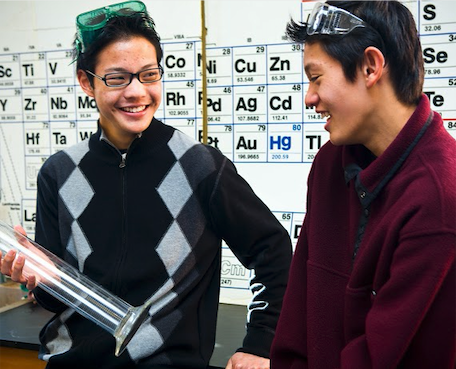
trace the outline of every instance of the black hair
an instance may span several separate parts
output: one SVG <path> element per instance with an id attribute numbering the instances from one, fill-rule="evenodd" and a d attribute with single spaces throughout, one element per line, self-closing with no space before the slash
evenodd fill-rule
<path id="1" fill-rule="evenodd" d="M 424 64 L 420 41 L 415 22 L 411 13 L 405 6 L 396 0 L 387 1 L 327 1 L 327 4 L 346 10 L 362 19 L 368 25 L 364 27 L 358 27 L 346 34 L 342 35 L 307 34 L 307 23 L 298 23 L 292 20 L 288 23 L 286 31 L 288 38 L 297 43 L 319 43 L 330 56 L 340 62 L 347 80 L 354 82 L 357 69 L 362 65 L 365 49 L 370 46 L 375 46 L 383 53 L 390 72 L 390 78 L 398 100 L 409 105 L 417 105 L 421 97 L 424 80 Z"/>
<path id="2" fill-rule="evenodd" d="M 110 19 L 91 44 L 85 46 L 84 52 L 80 52 L 80 46 L 77 46 L 78 34 L 75 37 L 73 53 L 77 63 L 76 67 L 77 69 L 94 71 L 98 60 L 98 56 L 103 49 L 114 42 L 121 40 L 126 40 L 132 37 L 138 36 L 143 37 L 149 41 L 155 48 L 157 56 L 157 63 L 159 64 L 163 56 L 163 51 L 160 42 L 160 38 L 155 29 L 155 25 L 153 19 L 146 13 L 139 12 L 128 16 L 116 16 Z M 87 74 L 91 84 L 93 85 L 93 76 Z"/>

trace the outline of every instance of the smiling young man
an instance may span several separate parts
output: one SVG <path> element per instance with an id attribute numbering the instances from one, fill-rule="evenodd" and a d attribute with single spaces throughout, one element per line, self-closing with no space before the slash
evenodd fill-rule
<path id="1" fill-rule="evenodd" d="M 269 367 L 269 352 L 280 310 L 291 258 L 291 242 L 288 234 L 271 212 L 237 173 L 233 164 L 216 149 L 199 143 L 154 118 L 162 98 L 161 45 L 152 20 L 141 2 L 131 1 L 99 9 L 77 16 L 78 34 L 75 42 L 78 80 L 85 93 L 95 99 L 99 111 L 98 130 L 91 138 L 51 156 L 41 168 L 38 178 L 36 241 L 130 304 L 136 306 L 153 301 L 148 317 L 120 356 L 115 356 L 115 340 L 109 333 L 54 299 L 39 288 L 33 289 L 37 302 L 57 315 L 42 329 L 40 357 L 48 362 L 47 368 L 108 368 L 206 369 L 214 347 L 220 284 L 222 238 L 246 267 L 255 271 L 250 285 L 254 296 L 249 306 L 246 336 L 238 351 L 228 361 L 227 368 L 257 369 Z M 13 264 L 14 255 L 7 254 L 1 264 L 1 272 L 22 283 L 27 282 L 22 274 L 23 260 Z"/>
<path id="2" fill-rule="evenodd" d="M 322 147 L 315 159 L 308 180 L 307 212 L 292 263 L 289 282 L 271 353 L 271 369 L 399 368 L 410 369 L 453 369 L 456 362 L 456 277 L 455 270 L 456 222 L 456 142 L 444 128 L 440 115 L 431 110 L 429 100 L 422 92 L 424 73 L 422 53 L 415 23 L 408 9 L 397 1 L 336 1 L 317 4 L 307 22 L 300 24 L 290 21 L 287 32 L 294 42 L 304 43 L 304 68 L 309 81 L 305 102 L 325 118 L 330 141 Z"/>

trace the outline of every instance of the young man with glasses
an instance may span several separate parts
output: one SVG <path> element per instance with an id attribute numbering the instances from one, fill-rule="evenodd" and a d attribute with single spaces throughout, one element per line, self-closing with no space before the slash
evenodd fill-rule
<path id="1" fill-rule="evenodd" d="M 308 180 L 308 195 L 306 215 L 291 266 L 289 282 L 271 353 L 271 369 L 331 369 L 403 368 L 411 369 L 454 368 L 456 356 L 456 288 L 455 259 L 456 235 L 456 142 L 444 128 L 441 116 L 431 110 L 429 99 L 422 92 L 424 77 L 423 57 L 415 23 L 408 9 L 397 1 L 336 1 L 317 4 L 307 22 L 301 24 L 291 21 L 287 29 L 291 40 L 304 44 L 304 69 L 309 80 L 305 103 L 326 119 L 325 129 L 330 133 L 330 141 L 322 147 L 315 159 Z"/>
<path id="2" fill-rule="evenodd" d="M 141 2 L 129 1 L 82 14 L 77 18 L 78 32 L 75 43 L 78 80 L 85 93 L 95 99 L 99 111 L 98 130 L 91 138 L 52 156 L 45 162 L 38 176 L 36 241 L 130 304 L 137 306 L 152 298 L 154 302 L 149 312 L 150 316 L 133 337 L 122 355 L 115 357 L 115 340 L 110 334 L 56 300 L 39 288 L 33 290 L 37 301 L 57 315 L 42 329 L 40 357 L 48 361 L 47 368 L 207 368 L 214 346 L 221 273 L 221 242 L 223 238 L 246 268 L 254 269 L 251 287 L 254 296 L 249 307 L 246 337 L 227 364 L 227 368 L 269 368 L 269 352 L 280 310 L 291 258 L 291 242 L 288 234 L 275 217 L 240 176 L 231 162 L 216 149 L 198 142 L 154 118 L 162 98 L 161 69 L 162 48 L 152 20 Z M 20 263 L 13 266 L 9 255 L 3 263 L 1 272 L 14 275 L 15 280 L 25 282 Z"/>

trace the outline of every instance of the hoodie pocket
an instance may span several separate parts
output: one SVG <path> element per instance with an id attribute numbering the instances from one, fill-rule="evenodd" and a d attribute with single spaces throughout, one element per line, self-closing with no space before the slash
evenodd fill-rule
<path id="1" fill-rule="evenodd" d="M 344 313 L 344 297 L 345 291 L 348 281 L 348 275 L 342 273 L 327 266 L 312 261 L 308 261 L 308 284 L 307 295 L 308 353 L 309 366 L 320 369 L 335 368 L 339 366 L 339 355 L 344 346 L 344 329 L 343 325 Z"/>
<path id="2" fill-rule="evenodd" d="M 370 284 L 366 286 L 354 288 L 347 286 L 345 297 L 345 308 L 344 317 L 345 335 L 346 343 L 364 334 L 365 332 L 365 324 L 367 316 L 371 308 L 375 294 Z"/>

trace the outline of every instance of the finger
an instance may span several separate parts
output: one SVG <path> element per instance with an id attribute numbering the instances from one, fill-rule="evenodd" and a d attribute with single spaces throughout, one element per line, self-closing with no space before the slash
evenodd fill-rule
<path id="1" fill-rule="evenodd" d="M 25 262 L 25 257 L 22 255 L 18 255 L 14 264 L 13 265 L 11 272 L 11 279 L 16 282 L 20 283 L 24 283 L 28 280 L 24 277 L 22 273 Z"/>
<path id="2" fill-rule="evenodd" d="M 22 226 L 20 225 L 16 225 L 15 227 L 14 225 L 14 230 L 15 230 L 25 236 L 26 236 L 26 232 Z"/>
<path id="3" fill-rule="evenodd" d="M 36 286 L 37 285 L 36 278 L 34 275 L 32 275 L 28 277 L 26 287 L 29 291 L 33 290 Z"/>
<path id="4" fill-rule="evenodd" d="M 1 273 L 9 276 L 11 275 L 11 271 L 13 263 L 14 260 L 16 256 L 16 252 L 13 250 L 9 250 L 3 259 L 1 265 Z"/>
<path id="5" fill-rule="evenodd" d="M 23 246 L 27 248 L 31 248 L 29 247 L 32 246 L 27 237 L 26 231 L 24 229 L 21 225 L 16 225 L 15 227 L 14 225 L 14 230 L 17 232 L 15 236 L 16 236 L 17 241 Z"/>
<path id="6" fill-rule="evenodd" d="M 29 290 L 27 294 L 27 298 L 28 300 L 34 302 L 32 303 L 36 304 L 36 300 L 34 296 L 33 291 Z"/>

